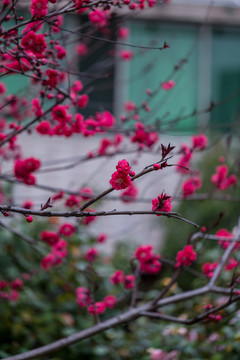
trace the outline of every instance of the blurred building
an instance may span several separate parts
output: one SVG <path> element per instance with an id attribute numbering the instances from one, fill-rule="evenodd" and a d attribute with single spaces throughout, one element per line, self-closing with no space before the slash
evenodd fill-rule
<path id="1" fill-rule="evenodd" d="M 218 0 L 214 1 L 200 0 L 172 0 L 164 5 L 144 11 L 137 16 L 126 22 L 130 29 L 130 38 L 129 43 L 157 47 L 162 47 L 165 40 L 170 48 L 160 51 L 156 50 L 134 49 L 134 58 L 127 64 L 120 64 L 121 72 L 128 74 L 118 89 L 116 100 L 116 108 L 119 103 L 119 98 L 130 99 L 135 102 L 142 98 L 147 87 L 153 90 L 162 82 L 172 77 L 176 82 L 176 87 L 167 94 L 160 94 L 153 99 L 149 98 L 149 105 L 152 110 L 147 116 L 149 122 L 158 121 L 163 132 L 174 134 L 185 133 L 204 129 L 206 125 L 210 125 L 213 130 L 220 129 L 226 129 L 231 122 L 239 120 L 240 72 L 240 0 Z M 214 108 L 212 112 L 202 112 L 214 103 L 223 102 L 221 106 Z M 194 115 L 199 111 L 200 115 Z"/>

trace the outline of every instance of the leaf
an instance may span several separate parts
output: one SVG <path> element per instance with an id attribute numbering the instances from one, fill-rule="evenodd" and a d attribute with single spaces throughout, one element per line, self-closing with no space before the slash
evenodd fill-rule
<path id="1" fill-rule="evenodd" d="M 50 203 L 51 201 L 51 197 L 49 197 L 47 201 L 43 206 L 41 203 L 41 211 L 45 210 L 45 209 L 53 207 Z"/>
<path id="2" fill-rule="evenodd" d="M 170 142 L 166 148 L 163 144 L 161 144 L 162 154 L 162 159 L 164 159 L 175 147 L 176 146 L 172 146 L 171 147 Z"/>

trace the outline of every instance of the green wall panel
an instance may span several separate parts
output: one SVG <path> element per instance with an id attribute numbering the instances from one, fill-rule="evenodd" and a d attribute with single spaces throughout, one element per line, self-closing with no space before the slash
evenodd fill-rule
<path id="1" fill-rule="evenodd" d="M 196 109 L 198 93 L 198 58 L 197 35 L 198 28 L 193 26 L 174 25 L 166 24 L 155 21 L 132 21 L 130 25 L 131 36 L 130 40 L 131 44 L 137 44 L 158 47 L 162 47 L 165 40 L 171 47 L 164 50 L 136 50 L 133 60 L 129 63 L 128 76 L 128 98 L 138 104 L 146 97 L 145 94 L 146 87 L 152 90 L 159 89 L 158 94 L 153 98 L 149 97 L 150 100 L 149 105 L 152 110 L 148 113 L 141 112 L 141 118 L 147 119 L 148 123 L 152 123 L 158 118 L 163 125 L 163 128 L 168 132 L 173 132 L 180 129 L 184 131 L 190 127 L 194 127 L 197 119 L 191 118 L 174 122 L 171 121 L 179 116 L 183 116 L 192 112 Z M 165 81 L 173 79 L 176 83 L 176 87 L 168 91 L 162 90 L 160 84 Z M 183 59 L 187 60 L 173 76 L 174 67 Z M 187 53 L 191 54 L 186 57 Z"/>

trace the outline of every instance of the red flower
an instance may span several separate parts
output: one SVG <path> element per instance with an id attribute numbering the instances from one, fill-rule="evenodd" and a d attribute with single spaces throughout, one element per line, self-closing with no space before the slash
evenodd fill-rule
<path id="1" fill-rule="evenodd" d="M 71 86 L 71 90 L 75 92 L 79 92 L 83 90 L 83 85 L 81 81 L 79 80 L 75 80 L 72 87 Z"/>
<path id="2" fill-rule="evenodd" d="M 44 35 L 40 34 L 36 34 L 34 31 L 30 31 L 22 38 L 21 43 L 21 44 L 25 50 L 29 50 L 32 51 L 33 54 L 38 55 L 42 55 L 42 54 L 47 47 L 47 46 Z"/>
<path id="3" fill-rule="evenodd" d="M 90 250 L 89 248 L 85 255 L 86 260 L 90 262 L 94 262 L 96 259 L 98 255 L 98 250 L 94 248 L 90 248 Z"/>
<path id="4" fill-rule="evenodd" d="M 21 279 L 20 278 L 16 278 L 16 279 L 12 281 L 10 285 L 12 289 L 21 289 L 23 287 L 23 283 Z"/>
<path id="5" fill-rule="evenodd" d="M 194 194 L 196 190 L 198 190 L 202 185 L 201 179 L 197 176 L 195 176 L 185 181 L 182 186 L 182 190 L 184 198 L 188 197 L 190 195 Z"/>
<path id="6" fill-rule="evenodd" d="M 33 205 L 34 205 L 32 201 L 25 201 L 22 205 L 23 208 L 28 209 L 32 209 Z"/>
<path id="7" fill-rule="evenodd" d="M 125 111 L 130 112 L 136 109 L 136 105 L 135 103 L 131 101 L 127 101 L 126 103 L 125 101 L 124 107 Z"/>
<path id="8" fill-rule="evenodd" d="M 154 255 L 151 257 L 152 258 L 148 260 L 140 263 L 140 270 L 148 274 L 156 274 L 160 272 L 162 268 L 162 266 L 159 260 L 160 259 L 160 255 Z"/>
<path id="9" fill-rule="evenodd" d="M 26 221 L 29 223 L 31 223 L 33 221 L 33 217 L 29 215 L 29 216 L 26 217 Z"/>
<path id="10" fill-rule="evenodd" d="M 101 113 L 97 112 L 95 116 L 95 117 L 98 122 L 99 126 L 107 128 L 111 128 L 115 123 L 115 117 L 109 111 L 105 111 Z"/>
<path id="11" fill-rule="evenodd" d="M 87 54 L 88 53 L 88 49 L 86 45 L 82 43 L 81 43 L 77 45 L 75 49 L 75 52 L 80 55 L 83 56 Z"/>
<path id="12" fill-rule="evenodd" d="M 110 279 L 109 279 L 111 283 L 116 285 L 117 284 L 123 282 L 124 282 L 124 272 L 121 270 L 117 270 L 116 272 L 111 275 Z"/>
<path id="13" fill-rule="evenodd" d="M 126 275 L 124 279 L 124 287 L 127 289 L 132 289 L 134 287 L 135 277 L 134 275 Z"/>
<path id="14" fill-rule="evenodd" d="M 9 300 L 12 301 L 16 301 L 18 300 L 20 295 L 18 291 L 14 289 L 12 289 L 9 294 Z"/>
<path id="15" fill-rule="evenodd" d="M 63 105 L 56 105 L 53 109 L 51 114 L 53 121 L 57 121 L 62 124 L 65 124 L 71 120 L 71 115 L 70 117 L 67 111 L 67 107 Z"/>
<path id="16" fill-rule="evenodd" d="M 227 240 L 227 238 L 231 239 L 233 238 L 233 234 L 227 230 L 225 229 L 221 229 L 217 231 L 215 235 L 221 237 L 225 237 Z M 231 242 L 229 241 L 220 240 L 218 241 L 219 245 L 221 245 L 223 249 L 225 249 L 229 246 Z M 236 241 L 235 248 L 239 245 L 238 244 Z"/>
<path id="17" fill-rule="evenodd" d="M 55 45 L 56 55 L 57 58 L 59 59 L 63 59 L 66 55 L 67 53 L 65 48 L 60 45 Z"/>
<path id="18" fill-rule="evenodd" d="M 51 88 L 55 88 L 57 86 L 58 82 L 58 72 L 57 70 L 49 69 L 46 72 L 46 76 L 47 74 L 48 79 L 43 82 L 43 85 L 47 85 Z"/>
<path id="19" fill-rule="evenodd" d="M 107 234 L 103 233 L 99 234 L 100 235 L 96 238 L 96 242 L 99 243 L 104 243 L 107 239 Z"/>
<path id="20" fill-rule="evenodd" d="M 121 27 L 123 28 L 119 28 L 117 33 L 120 39 L 122 40 L 126 39 L 129 35 L 129 29 L 127 28 Z"/>
<path id="21" fill-rule="evenodd" d="M 143 245 L 139 247 L 138 247 L 135 252 L 135 256 L 138 261 L 139 259 L 139 262 L 143 262 L 148 260 L 151 259 L 152 255 L 153 246 L 151 245 Z"/>
<path id="22" fill-rule="evenodd" d="M 99 10 L 101 9 L 96 9 L 96 10 L 89 13 L 89 19 L 91 22 L 99 27 L 103 27 L 107 25 L 107 23 L 108 13 L 105 11 Z"/>
<path id="23" fill-rule="evenodd" d="M 72 195 L 71 195 L 66 199 L 65 204 L 65 206 L 70 207 L 72 207 L 79 204 L 79 200 L 76 196 Z"/>
<path id="24" fill-rule="evenodd" d="M 51 127 L 49 122 L 47 121 L 43 121 L 41 122 L 36 126 L 36 130 L 39 134 L 44 135 L 51 135 Z"/>
<path id="25" fill-rule="evenodd" d="M 32 101 L 32 110 L 35 116 L 39 117 L 43 115 L 43 113 L 42 108 L 40 104 L 39 99 L 35 98 Z"/>
<path id="26" fill-rule="evenodd" d="M 41 261 L 41 267 L 45 270 L 49 270 L 51 267 L 56 266 L 62 263 L 64 257 L 66 257 L 67 253 L 67 248 L 66 250 L 67 243 L 63 240 L 59 239 L 59 240 L 57 243 L 53 244 L 53 251 L 44 257 Z"/>
<path id="27" fill-rule="evenodd" d="M 229 271 L 233 269 L 238 266 L 238 261 L 236 260 L 232 257 L 230 258 L 229 258 L 228 262 L 225 267 L 226 270 Z"/>
<path id="28" fill-rule="evenodd" d="M 172 208 L 170 197 L 171 199 L 171 197 L 163 193 L 159 195 L 158 198 L 153 199 L 152 202 L 152 211 L 157 211 L 170 212 Z M 162 216 L 158 214 L 157 214 L 157 216 Z"/>
<path id="29" fill-rule="evenodd" d="M 59 241 L 55 244 L 53 246 L 53 253 L 55 257 L 55 265 L 61 264 L 63 260 L 67 255 L 67 251 L 66 246 L 67 248 L 67 242 L 65 240 L 59 239 Z"/>
<path id="30" fill-rule="evenodd" d="M 204 274 L 210 278 L 212 277 L 215 269 L 218 265 L 218 262 L 212 263 L 208 262 L 206 263 L 202 266 L 202 270 Z"/>
<path id="31" fill-rule="evenodd" d="M 143 245 L 139 247 L 138 247 L 135 253 L 136 260 L 137 259 L 140 263 L 140 270 L 145 273 L 152 274 L 156 274 L 160 272 L 162 267 L 162 266 L 159 260 L 161 255 L 157 255 L 152 252 L 154 246 L 150 245 Z"/>
<path id="32" fill-rule="evenodd" d="M 80 196 L 81 196 L 83 200 L 88 200 L 93 197 L 93 190 L 89 187 L 83 187 L 85 188 L 81 188 L 80 191 Z"/>
<path id="33" fill-rule="evenodd" d="M 216 173 L 212 175 L 211 180 L 214 185 L 220 190 L 224 190 L 228 188 L 229 186 L 234 185 L 237 183 L 237 179 L 235 175 L 231 175 L 228 177 L 227 178 L 228 173 L 228 169 L 227 165 L 224 164 L 224 165 L 217 166 L 216 171 Z"/>
<path id="34" fill-rule="evenodd" d="M 105 306 L 104 302 L 97 302 L 94 304 L 89 306 L 88 308 L 88 312 L 92 315 L 98 314 L 102 314 L 106 309 L 106 304 Z"/>
<path id="35" fill-rule="evenodd" d="M 50 253 L 44 257 L 41 261 L 41 265 L 42 269 L 47 270 L 51 268 L 51 267 L 55 265 L 55 257 L 53 253 Z"/>
<path id="36" fill-rule="evenodd" d="M 95 216 L 85 216 L 83 219 L 83 223 L 86 225 L 90 224 L 91 222 L 96 221 L 97 217 Z M 95 210 L 93 209 L 87 209 L 88 212 L 95 212 Z"/>
<path id="37" fill-rule="evenodd" d="M 129 187 L 121 193 L 121 195 L 122 201 L 126 203 L 134 201 L 138 194 L 138 189 L 132 182 Z"/>
<path id="38" fill-rule="evenodd" d="M 79 287 L 76 289 L 77 303 L 78 305 L 82 307 L 86 307 L 91 304 L 91 297 L 90 290 L 84 287 Z"/>
<path id="39" fill-rule="evenodd" d="M 113 173 L 111 178 L 110 183 L 115 190 L 121 190 L 127 188 L 131 183 L 131 178 L 128 176 L 126 176 L 120 175 L 117 171 Z"/>
<path id="40" fill-rule="evenodd" d="M 134 55 L 134 52 L 130 50 L 120 50 L 119 54 L 121 58 L 125 61 L 130 61 Z"/>
<path id="41" fill-rule="evenodd" d="M 59 229 L 59 234 L 68 237 L 66 236 L 71 236 L 75 231 L 75 227 L 70 223 L 64 223 L 64 225 L 63 223 Z"/>
<path id="42" fill-rule="evenodd" d="M 163 90 L 169 90 L 173 88 L 174 86 L 175 88 L 175 81 L 171 80 L 167 81 L 163 83 L 162 84 L 161 86 Z"/>
<path id="43" fill-rule="evenodd" d="M 41 240 L 42 240 L 48 244 L 52 246 L 53 245 L 57 244 L 57 243 L 59 240 L 59 235 L 57 233 L 50 231 L 45 231 L 41 232 L 40 236 Z"/>
<path id="44" fill-rule="evenodd" d="M 192 153 L 190 148 L 186 145 L 184 143 L 181 147 L 181 151 L 183 154 L 179 161 L 178 161 L 177 165 L 180 165 L 176 167 L 176 171 L 181 173 L 184 174 L 185 174 L 189 171 L 186 169 L 184 169 L 184 167 L 189 168 L 190 164 L 190 161 L 192 157 Z"/>
<path id="45" fill-rule="evenodd" d="M 103 299 L 103 303 L 104 303 L 106 307 L 110 308 L 114 308 L 114 306 L 115 306 L 117 302 L 117 298 L 113 295 L 108 295 Z"/>
<path id="46" fill-rule="evenodd" d="M 197 256 L 196 252 L 194 252 L 192 245 L 186 245 L 183 250 L 179 251 L 177 254 L 176 262 L 177 260 L 176 267 L 182 266 L 180 265 L 186 266 L 190 265 L 195 261 Z"/>
<path id="47" fill-rule="evenodd" d="M 131 183 L 131 179 L 129 175 L 127 175 L 131 173 L 131 167 L 130 167 L 128 162 L 124 159 L 120 161 L 119 161 L 116 167 L 117 171 L 115 171 L 112 175 L 110 182 L 110 183 L 114 189 L 119 190 L 127 188 Z"/>
<path id="48" fill-rule="evenodd" d="M 195 149 L 204 150 L 206 147 L 208 143 L 208 139 L 206 135 L 202 134 L 200 134 L 196 136 L 192 136 L 192 145 L 193 149 Z"/>
<path id="49" fill-rule="evenodd" d="M 16 160 L 14 164 L 14 171 L 16 178 L 23 180 L 24 183 L 28 185 L 33 185 L 35 182 L 35 177 L 30 173 L 39 169 L 41 165 L 40 161 L 39 160 L 32 157 L 24 160 Z"/>
<path id="50" fill-rule="evenodd" d="M 82 95 L 81 95 L 77 101 L 77 106 L 81 108 L 85 108 L 87 105 L 89 101 L 89 99 L 88 95 L 84 94 Z"/>
<path id="51" fill-rule="evenodd" d="M 3 280 L 0 280 L 0 289 L 4 289 L 4 288 L 8 287 L 8 285 L 7 281 Z"/>
<path id="52" fill-rule="evenodd" d="M 33 17 L 39 18 L 47 15 L 48 11 L 48 6 L 47 8 L 48 0 L 32 0 L 31 9 L 31 13 Z"/>
<path id="53" fill-rule="evenodd" d="M 135 126 L 136 130 L 134 135 L 132 136 L 131 140 L 132 142 L 136 142 L 142 147 L 146 146 L 150 148 L 151 147 L 158 141 L 158 134 L 155 132 L 148 132 L 143 124 L 139 122 Z"/>

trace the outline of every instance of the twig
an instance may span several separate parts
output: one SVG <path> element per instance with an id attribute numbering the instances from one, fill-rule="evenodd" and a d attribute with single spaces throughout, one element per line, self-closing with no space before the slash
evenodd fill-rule
<path id="1" fill-rule="evenodd" d="M 42 217 L 67 217 L 65 218 L 73 217 L 80 218 L 85 217 L 89 217 L 93 216 L 94 217 L 104 216 L 127 215 L 160 215 L 181 220 L 190 224 L 196 227 L 200 227 L 193 222 L 182 217 L 178 213 L 174 212 L 167 212 L 159 211 L 155 212 L 151 211 L 115 211 L 117 210 L 109 211 L 96 211 L 92 212 L 88 211 L 82 211 L 78 210 L 62 212 L 60 211 L 43 211 L 33 210 L 22 208 L 17 207 L 10 205 L 0 205 L 0 211 L 9 212 L 19 213 L 24 215 L 28 214 L 29 215 L 34 215 Z"/>

